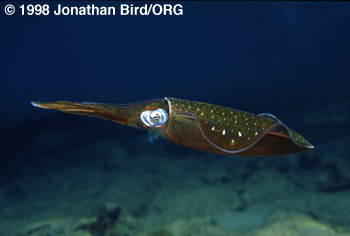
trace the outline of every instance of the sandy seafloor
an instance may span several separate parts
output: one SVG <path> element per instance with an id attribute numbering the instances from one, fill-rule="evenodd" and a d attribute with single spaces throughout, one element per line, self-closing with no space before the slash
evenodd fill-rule
<path id="1" fill-rule="evenodd" d="M 316 145 L 316 149 L 297 154 L 273 157 L 255 158 L 222 156 L 191 150 L 185 148 L 180 151 L 173 151 L 174 144 L 161 140 L 152 144 L 148 142 L 146 133 L 129 140 L 122 144 L 113 138 L 97 139 L 87 142 L 78 142 L 86 133 L 76 134 L 54 131 L 41 131 L 31 138 L 31 158 L 22 152 L 2 158 L 0 180 L 0 236 L 26 235 L 31 236 L 54 236 L 58 235 L 91 236 L 201 236 L 212 235 L 216 236 L 251 235 L 259 236 L 282 235 L 350 235 L 350 134 L 349 123 L 350 102 L 340 103 L 335 103 L 321 109 L 317 107 L 305 113 L 285 114 L 299 126 L 294 128 Z M 17 142 L 16 147 L 20 150 L 24 145 Z"/>

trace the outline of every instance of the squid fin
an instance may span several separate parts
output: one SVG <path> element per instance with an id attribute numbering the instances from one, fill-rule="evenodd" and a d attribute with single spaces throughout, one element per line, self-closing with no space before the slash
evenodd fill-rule
<path id="1" fill-rule="evenodd" d="M 272 122 L 282 123 L 277 117 L 271 114 L 267 113 L 262 113 L 257 115 L 259 116 L 269 120 L 274 121 Z"/>

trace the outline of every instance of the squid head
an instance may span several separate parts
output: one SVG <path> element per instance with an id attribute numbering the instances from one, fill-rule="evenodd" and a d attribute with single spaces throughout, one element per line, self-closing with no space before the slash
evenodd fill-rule
<path id="1" fill-rule="evenodd" d="M 257 115 L 221 106 L 205 103 L 165 97 L 164 99 L 153 99 L 145 101 L 127 104 L 84 103 L 60 101 L 48 103 L 42 102 L 32 102 L 33 105 L 41 108 L 52 109 L 75 114 L 91 116 L 105 119 L 140 129 L 149 131 L 149 140 L 152 142 L 161 136 L 168 140 L 181 145 L 200 150 L 215 153 L 229 155 L 256 156 L 279 155 L 303 151 L 314 147 L 310 143 L 299 134 L 285 125 L 278 119 L 275 116 L 265 113 Z"/>

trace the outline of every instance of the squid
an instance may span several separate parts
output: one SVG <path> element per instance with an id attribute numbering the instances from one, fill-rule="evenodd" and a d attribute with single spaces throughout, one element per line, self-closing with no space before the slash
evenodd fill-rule
<path id="1" fill-rule="evenodd" d="M 166 97 L 162 99 L 152 99 L 144 101 L 127 104 L 94 103 L 80 102 L 57 101 L 53 102 L 39 102 L 35 101 L 31 102 L 33 106 L 47 109 L 51 109 L 74 114 L 90 116 L 104 119 L 139 129 L 148 131 L 148 138 L 152 143 L 160 137 L 162 137 L 177 144 L 202 151 L 225 155 L 254 156 L 265 156 L 289 154 L 303 151 L 314 148 L 312 144 L 295 131 L 289 128 L 273 115 L 266 113 L 258 114 L 258 115 L 226 107 L 200 102 L 179 99 L 175 98 Z"/>

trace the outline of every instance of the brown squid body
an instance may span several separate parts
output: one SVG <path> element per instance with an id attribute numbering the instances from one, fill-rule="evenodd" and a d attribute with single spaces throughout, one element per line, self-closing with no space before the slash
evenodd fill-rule
<path id="1" fill-rule="evenodd" d="M 87 103 L 70 102 L 60 101 L 48 103 L 42 102 L 32 102 L 33 105 L 41 108 L 52 109 L 75 114 L 91 116 L 110 120 L 122 124 L 149 131 L 149 137 L 150 141 L 154 141 L 158 136 L 162 136 L 168 140 L 178 144 L 203 151 L 229 155 L 256 156 L 278 155 L 299 152 L 313 147 L 309 142 L 296 132 L 289 128 L 272 115 L 266 113 L 257 115 L 225 107 L 205 103 L 165 97 L 164 99 L 155 99 L 123 105 L 117 104 Z"/>

